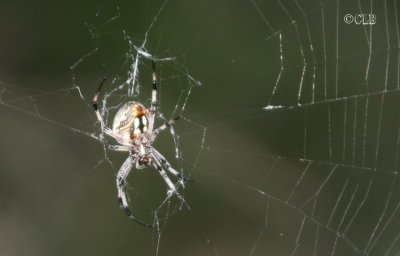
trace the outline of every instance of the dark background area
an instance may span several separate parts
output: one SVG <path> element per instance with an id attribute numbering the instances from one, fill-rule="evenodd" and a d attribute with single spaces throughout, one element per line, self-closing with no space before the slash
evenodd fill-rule
<path id="1" fill-rule="evenodd" d="M 398 164 L 399 154 L 399 81 L 400 77 L 399 4 L 394 1 L 166 1 L 3 1 L 0 5 L 0 255 L 397 255 L 400 249 Z M 175 62 L 157 61 L 157 72 L 160 82 L 160 110 L 167 119 L 172 117 L 175 106 L 185 109 L 176 127 L 180 142 L 181 159 L 176 159 L 174 142 L 168 132 L 161 134 L 154 146 L 174 165 L 196 180 L 186 185 L 184 195 L 192 209 L 181 208 L 175 198 L 158 212 L 160 229 L 148 229 L 130 221 L 120 210 L 116 199 L 115 174 L 128 155 L 104 150 L 103 143 L 92 137 L 100 131 L 90 104 L 101 78 L 108 77 L 103 93 L 108 92 L 130 72 L 129 54 L 136 52 L 130 46 L 140 46 L 154 17 L 157 17 L 147 36 L 146 50 L 158 58 L 177 57 Z M 136 214 L 148 222 L 154 221 L 154 212 L 166 197 L 166 186 L 154 169 L 132 171 L 128 179 L 131 204 Z M 149 105 L 152 64 L 149 59 L 141 58 L 139 67 L 141 92 L 133 99 Z M 375 13 L 378 22 L 374 25 L 345 24 L 344 14 Z M 110 98 L 110 107 L 131 99 L 122 91 Z M 187 79 L 189 74 L 203 84 L 197 87 Z M 267 111 L 269 105 L 282 107 Z M 109 124 L 114 112 L 110 109 Z"/>

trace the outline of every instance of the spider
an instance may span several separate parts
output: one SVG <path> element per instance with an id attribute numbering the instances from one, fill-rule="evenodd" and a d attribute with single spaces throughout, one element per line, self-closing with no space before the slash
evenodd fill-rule
<path id="1" fill-rule="evenodd" d="M 179 181 L 183 186 L 187 181 L 192 180 L 182 175 L 172 167 L 162 154 L 153 147 L 153 143 L 160 132 L 175 124 L 179 117 L 178 116 L 171 120 L 154 129 L 155 121 L 155 117 L 157 113 L 157 81 L 154 61 L 152 61 L 152 92 L 150 109 L 146 109 L 141 103 L 133 101 L 125 102 L 118 110 L 113 121 L 112 129 L 105 126 L 103 119 L 98 107 L 98 102 L 100 91 L 106 79 L 107 78 L 103 78 L 93 99 L 93 105 L 97 119 L 101 123 L 104 133 L 114 139 L 120 145 L 110 145 L 107 147 L 111 150 L 123 152 L 129 152 L 129 156 L 122 165 L 119 170 L 116 177 L 116 182 L 118 193 L 118 201 L 121 209 L 132 220 L 146 227 L 153 227 L 153 225 L 147 224 L 136 218 L 129 207 L 127 197 L 124 188 L 126 184 L 126 179 L 134 165 L 138 169 L 142 169 L 146 167 L 154 167 L 164 180 L 168 188 L 168 198 L 175 195 L 190 209 L 182 195 L 178 192 L 176 187 L 167 174 L 166 170 L 173 175 L 179 178 Z"/>

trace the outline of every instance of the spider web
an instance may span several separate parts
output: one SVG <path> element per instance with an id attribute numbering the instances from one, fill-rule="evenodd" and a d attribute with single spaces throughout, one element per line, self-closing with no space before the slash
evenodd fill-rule
<path id="1" fill-rule="evenodd" d="M 3 76 L 0 91 L 0 109 L 3 119 L 2 131 L 3 153 L 0 159 L 1 173 L 1 253 L 7 255 L 26 254 L 183 255 L 398 255 L 400 250 L 399 208 L 400 204 L 398 177 L 400 136 L 399 118 L 394 109 L 399 108 L 400 65 L 399 4 L 395 1 L 281 1 L 251 1 L 237 2 L 228 1 L 192 3 L 167 1 L 143 4 L 107 1 L 83 13 L 85 22 L 78 23 L 90 40 L 81 39 L 78 58 L 70 62 L 72 75 L 63 75 L 70 80 L 27 76 L 25 81 Z M 173 131 L 161 133 L 154 146 L 180 171 L 196 179 L 181 189 L 191 209 L 187 209 L 176 199 L 167 200 L 166 185 L 152 168 L 132 172 L 128 179 L 130 201 L 136 215 L 157 225 L 152 231 L 131 222 L 121 213 L 116 200 L 115 176 L 127 154 L 107 151 L 104 135 L 91 107 L 91 100 L 102 78 L 107 77 L 102 96 L 101 108 L 108 126 L 119 106 L 128 100 L 138 101 L 148 106 L 151 93 L 151 58 L 156 60 L 159 83 L 160 114 L 157 118 L 158 125 L 177 115 L 183 116 Z M 376 14 L 377 22 L 373 25 L 345 24 L 344 14 Z"/>

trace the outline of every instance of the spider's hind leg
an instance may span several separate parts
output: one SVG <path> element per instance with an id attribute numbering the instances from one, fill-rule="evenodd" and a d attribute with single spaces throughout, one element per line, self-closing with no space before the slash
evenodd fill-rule
<path id="1" fill-rule="evenodd" d="M 96 114 L 97 119 L 102 123 L 103 121 L 103 119 L 100 112 L 98 108 L 98 100 L 100 92 L 101 89 L 105 82 L 106 78 L 104 77 L 101 82 L 94 97 L 93 98 L 93 107 Z"/>
<path id="2" fill-rule="evenodd" d="M 150 115 L 150 120 L 149 129 L 151 132 L 154 128 L 155 118 L 157 114 L 157 106 L 158 102 L 157 97 L 157 89 L 158 91 L 157 84 L 157 79 L 156 74 L 155 63 L 153 59 L 152 61 L 152 92 L 151 96 Z"/>
<path id="3" fill-rule="evenodd" d="M 176 116 L 176 117 L 167 122 L 166 122 L 162 125 L 153 131 L 153 137 L 155 137 L 162 131 L 174 125 L 180 118 L 180 116 Z"/>

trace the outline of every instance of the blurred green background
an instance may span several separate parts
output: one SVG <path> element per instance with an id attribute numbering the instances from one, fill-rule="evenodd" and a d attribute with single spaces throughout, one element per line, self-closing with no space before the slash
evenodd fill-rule
<path id="1" fill-rule="evenodd" d="M 396 1 L 207 1 L 15 1 L 1 0 L 0 5 L 0 255 L 397 255 L 400 249 L 398 164 L 399 142 L 399 74 L 400 70 L 399 5 Z M 192 210 L 180 206 L 175 198 L 158 212 L 160 229 L 148 229 L 130 221 L 120 210 L 116 199 L 115 174 L 128 155 L 104 150 L 102 142 L 90 137 L 100 133 L 90 102 L 101 79 L 106 76 L 105 94 L 126 80 L 130 70 L 132 47 L 141 45 L 152 21 L 145 49 L 158 58 L 176 57 L 176 62 L 156 62 L 160 84 L 160 110 L 166 119 L 173 117 L 174 109 L 185 107 L 176 129 L 179 138 L 181 158 L 176 160 L 174 142 L 168 132 L 162 133 L 154 145 L 175 166 L 197 181 L 186 185 L 184 194 Z M 148 222 L 154 221 L 154 212 L 166 197 L 166 186 L 154 170 L 150 168 L 131 173 L 128 180 L 131 204 L 136 214 Z M 140 94 L 133 99 L 149 105 L 151 61 L 142 57 L 139 67 Z M 376 13 L 377 25 L 345 24 L 344 14 Z M 113 107 L 129 99 L 122 90 L 108 100 Z M 189 74 L 203 84 L 196 87 L 187 79 Z M 269 105 L 284 107 L 268 111 L 263 108 Z M 108 123 L 116 108 L 111 108 Z"/>

